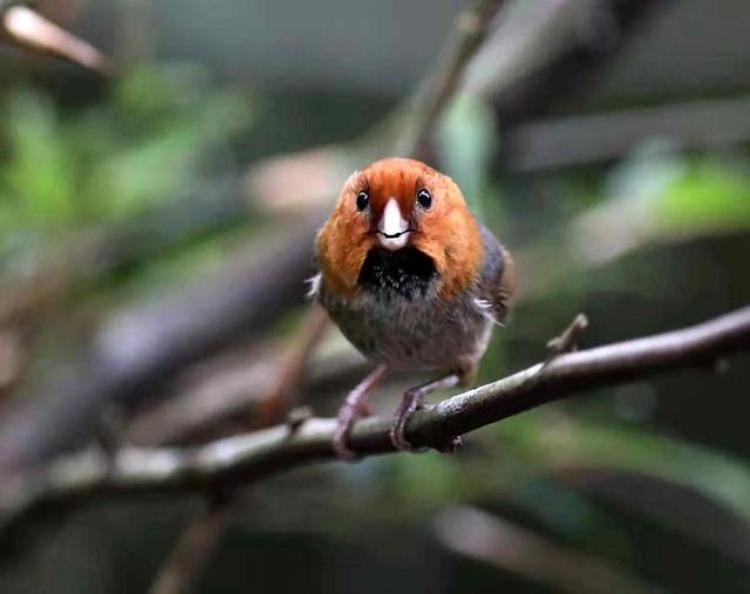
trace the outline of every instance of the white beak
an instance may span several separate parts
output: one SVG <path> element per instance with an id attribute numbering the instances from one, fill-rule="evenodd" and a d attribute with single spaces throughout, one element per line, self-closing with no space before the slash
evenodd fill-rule
<path id="1" fill-rule="evenodd" d="M 410 233 L 408 223 L 402 216 L 397 200 L 394 198 L 390 198 L 386 205 L 381 219 L 378 226 L 378 238 L 382 247 L 389 250 L 397 250 L 406 246 L 408 239 Z"/>

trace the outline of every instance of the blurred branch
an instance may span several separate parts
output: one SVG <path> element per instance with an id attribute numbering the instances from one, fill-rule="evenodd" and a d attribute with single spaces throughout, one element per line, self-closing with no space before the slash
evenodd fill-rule
<path id="1" fill-rule="evenodd" d="M 476 74 L 471 81 L 471 90 L 491 97 L 498 113 L 501 125 L 506 129 L 532 117 L 536 117 L 547 113 L 551 105 L 578 99 L 597 82 L 596 78 L 605 65 L 609 64 L 648 20 L 663 12 L 672 4 L 672 0 L 612 0 L 605 2 L 581 2 L 577 0 L 557 0 L 539 4 L 534 13 L 536 22 L 529 23 L 508 19 L 506 25 L 516 30 L 500 30 L 493 42 L 489 43 L 477 59 Z M 526 3 L 520 2 L 516 5 L 525 8 Z"/>
<path id="2" fill-rule="evenodd" d="M 209 492 L 263 479 L 270 475 L 314 461 L 335 459 L 331 442 L 337 423 L 332 419 L 310 419 L 299 427 L 282 426 L 217 441 L 196 449 L 156 449 L 124 448 L 111 457 L 95 449 L 62 459 L 41 470 L 16 477 L 5 485 L 0 500 L 0 528 L 5 532 L 44 510 L 60 509 L 96 498 L 152 492 Z M 683 329 L 560 355 L 547 363 L 540 363 L 495 382 L 466 391 L 416 413 L 408 425 L 408 438 L 417 447 L 438 447 L 454 437 L 580 391 L 632 381 L 667 371 L 709 365 L 731 352 L 750 349 L 750 306 L 700 324 Z M 382 418 L 368 418 L 356 424 L 351 437 L 351 448 L 362 456 L 394 452 L 389 436 L 391 420 Z"/>
<path id="3" fill-rule="evenodd" d="M 621 157 L 640 143 L 651 138 L 666 138 L 685 148 L 711 149 L 747 142 L 750 138 L 750 98 L 719 99 L 616 112 L 546 120 L 520 125 L 508 134 L 509 165 L 524 172 L 550 168 L 565 167 Z"/>
<path id="4" fill-rule="evenodd" d="M 191 584 L 200 572 L 217 545 L 223 534 L 227 510 L 225 502 L 211 503 L 191 520 L 186 529 L 180 536 L 176 545 L 159 572 L 150 590 L 150 594 L 180 594 L 188 591 Z"/>
<path id="5" fill-rule="evenodd" d="M 274 382 L 258 402 L 249 420 L 252 428 L 264 427 L 283 419 L 295 403 L 301 381 L 311 358 L 324 336 L 330 322 L 327 314 L 320 305 L 314 304 L 307 309 L 300 329 L 292 338 L 284 353 Z"/>
<path id="6" fill-rule="evenodd" d="M 430 140 L 437 121 L 458 90 L 468 65 L 487 38 L 495 17 L 505 4 L 505 0 L 478 0 L 475 5 L 465 11 L 456 19 L 454 38 L 445 50 L 443 56 L 431 76 L 426 79 L 416 96 L 413 108 L 411 134 L 406 134 L 401 140 L 402 144 L 397 152 L 412 155 L 424 159 L 424 152 Z"/>
<path id="7" fill-rule="evenodd" d="M 550 541 L 527 529 L 474 508 L 462 507 L 449 510 L 438 518 L 436 527 L 439 538 L 448 548 L 460 554 L 487 562 L 513 574 L 519 575 L 551 588 L 574 594 L 654 594 L 662 590 L 646 584 L 607 561 L 571 549 Z"/>
<path id="8" fill-rule="evenodd" d="M 128 407 L 138 405 L 148 395 L 152 400 L 176 373 L 241 337 L 249 340 L 265 330 L 288 308 L 304 301 L 302 279 L 312 274 L 310 243 L 300 243 L 298 237 L 312 237 L 320 221 L 314 220 L 290 228 L 287 236 L 249 246 L 218 274 L 205 278 L 158 303 L 122 311 L 101 326 L 90 352 L 76 355 L 76 372 L 63 384 L 50 391 L 51 397 L 42 401 L 22 397 L 4 418 L 0 436 L 0 468 L 7 472 L 21 471 L 59 453 L 89 442 L 100 422 L 101 412 L 108 405 Z"/>
<path id="9" fill-rule="evenodd" d="M 6 7 L 0 5 L 0 13 L 1 25 L 0 34 L 16 45 L 37 52 L 49 54 L 90 69 L 105 74 L 109 73 L 111 66 L 108 59 L 98 50 L 88 43 L 71 34 L 33 10 L 25 6 L 13 3 Z"/>
<path id="10" fill-rule="evenodd" d="M 125 435 L 125 442 L 142 446 L 179 445 L 201 442 L 247 429 L 248 416 L 266 417 L 262 410 L 269 395 L 274 393 L 284 369 L 284 355 L 275 343 L 249 349 L 243 348 L 243 356 L 219 357 L 218 361 L 199 366 L 199 370 L 190 370 L 175 382 L 174 389 L 176 395 L 155 407 L 136 415 L 128 425 Z M 303 377 L 299 389 L 307 394 L 318 394 L 326 396 L 339 390 L 344 390 L 366 373 L 366 361 L 347 345 L 328 356 L 317 357 Z"/>
<path id="11" fill-rule="evenodd" d="M 21 339 L 15 332 L 7 331 L 0 331 L 0 405 L 10 392 L 13 385 L 18 381 L 23 365 L 25 354 L 21 345 Z"/>

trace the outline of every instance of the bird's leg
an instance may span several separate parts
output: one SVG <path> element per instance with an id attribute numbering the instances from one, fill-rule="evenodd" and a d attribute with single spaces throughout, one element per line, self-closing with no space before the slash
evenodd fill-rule
<path id="1" fill-rule="evenodd" d="M 463 381 L 463 377 L 456 373 L 452 373 L 443 377 L 408 390 L 404 394 L 402 400 L 396 412 L 394 423 L 391 429 L 390 435 L 391 441 L 396 448 L 400 450 L 412 450 L 414 449 L 405 436 L 406 427 L 409 420 L 412 415 L 422 404 L 427 395 L 439 389 L 455 387 Z"/>
<path id="2" fill-rule="evenodd" d="M 355 453 L 349 448 L 347 443 L 349 433 L 353 424 L 357 419 L 368 415 L 367 400 L 368 396 L 383 378 L 388 369 L 383 365 L 379 365 L 349 393 L 338 414 L 337 425 L 333 440 L 333 449 L 339 458 L 350 460 L 356 459 Z"/>

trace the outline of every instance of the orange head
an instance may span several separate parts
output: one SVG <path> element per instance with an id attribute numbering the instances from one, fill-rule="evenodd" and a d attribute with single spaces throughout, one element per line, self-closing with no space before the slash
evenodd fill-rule
<path id="1" fill-rule="evenodd" d="M 401 158 L 389 158 L 375 162 L 363 170 L 354 172 L 345 183 L 334 210 L 317 237 L 317 254 L 326 286 L 344 296 L 356 294 L 358 276 L 368 253 L 373 249 L 396 250 L 412 247 L 430 257 L 439 276 L 441 297 L 449 297 L 468 287 L 477 278 L 482 258 L 482 243 L 477 222 L 469 211 L 459 187 L 447 176 L 416 160 Z"/>

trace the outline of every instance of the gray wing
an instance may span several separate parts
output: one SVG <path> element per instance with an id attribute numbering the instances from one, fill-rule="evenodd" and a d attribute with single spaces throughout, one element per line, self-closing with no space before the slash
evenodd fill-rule
<path id="1" fill-rule="evenodd" d="M 478 287 L 480 307 L 493 317 L 495 321 L 502 324 L 506 319 L 514 289 L 514 267 L 512 257 L 509 251 L 499 243 L 491 231 L 480 224 L 480 229 L 484 250 L 484 257 Z"/>

